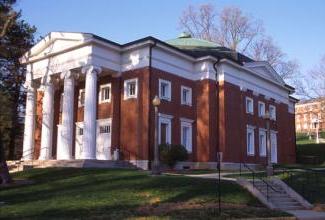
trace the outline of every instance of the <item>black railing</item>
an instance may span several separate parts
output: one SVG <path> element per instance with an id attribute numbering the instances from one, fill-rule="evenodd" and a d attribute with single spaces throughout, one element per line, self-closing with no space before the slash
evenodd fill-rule
<path id="1" fill-rule="evenodd" d="M 266 185 L 266 194 L 267 200 L 269 200 L 270 194 L 270 190 L 271 190 L 277 193 L 282 193 L 276 189 L 265 180 L 264 178 L 268 178 L 266 177 L 260 177 L 256 174 L 259 174 L 256 172 L 245 163 L 243 162 L 241 162 L 240 165 L 240 176 L 242 176 L 242 167 L 246 168 L 250 173 L 252 175 L 253 181 L 253 186 L 257 188 L 257 185 L 255 179 L 257 179 L 259 180 Z"/>
<path id="2" fill-rule="evenodd" d="M 315 197 L 318 193 L 322 191 L 320 186 L 322 179 L 325 175 L 325 170 L 320 170 L 305 168 L 301 169 L 301 168 L 297 169 L 279 168 L 275 169 L 281 174 L 282 174 L 285 179 L 286 175 L 288 177 L 287 182 L 288 184 L 296 190 L 305 198 L 310 201 L 313 201 Z"/>

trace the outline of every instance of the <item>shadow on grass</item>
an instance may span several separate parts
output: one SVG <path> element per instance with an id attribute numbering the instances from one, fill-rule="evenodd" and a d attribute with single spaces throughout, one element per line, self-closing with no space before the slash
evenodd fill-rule
<path id="1" fill-rule="evenodd" d="M 58 219 L 65 218 L 85 218 L 90 217 L 112 219 L 119 219 L 142 215 L 135 211 L 138 207 L 156 204 L 197 201 L 202 203 L 211 202 L 216 202 L 216 198 L 217 186 L 215 180 L 204 179 L 185 177 L 167 176 L 151 177 L 145 172 L 131 170 L 105 169 L 74 169 L 61 168 L 57 169 L 36 169 L 21 173 L 17 175 L 35 181 L 35 185 L 22 186 L 4 190 L 0 192 L 1 201 L 5 201 L 7 205 L 0 206 L 0 218 L 8 219 L 15 218 L 19 219 L 24 218 L 54 218 Z M 222 202 L 259 206 L 261 204 L 248 193 L 235 184 L 227 181 L 222 181 Z M 204 213 L 204 210 L 197 210 L 197 213 Z M 209 219 L 209 216 L 205 215 L 205 219 Z M 180 211 L 175 211 L 177 216 Z"/>

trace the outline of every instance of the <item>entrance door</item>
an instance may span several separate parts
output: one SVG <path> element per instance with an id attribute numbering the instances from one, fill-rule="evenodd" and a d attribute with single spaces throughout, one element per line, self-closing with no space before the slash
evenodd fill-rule
<path id="1" fill-rule="evenodd" d="M 277 134 L 275 132 L 271 132 L 271 162 L 273 163 L 277 163 Z"/>
<path id="2" fill-rule="evenodd" d="M 111 150 L 111 119 L 104 119 L 100 120 L 97 120 L 97 135 L 96 146 L 96 158 L 99 160 L 110 160 L 112 159 Z"/>

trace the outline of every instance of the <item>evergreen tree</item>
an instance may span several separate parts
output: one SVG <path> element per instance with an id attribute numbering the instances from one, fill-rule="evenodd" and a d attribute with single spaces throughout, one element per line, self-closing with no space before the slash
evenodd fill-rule
<path id="1" fill-rule="evenodd" d="M 15 11 L 13 7 L 17 0 L 0 0 L 0 97 L 1 101 L 0 110 L 0 141 L 1 153 L 0 162 L 4 162 L 6 157 L 10 159 L 15 159 L 15 152 L 17 140 L 22 137 L 22 128 L 25 100 L 25 94 L 23 86 L 25 78 L 26 69 L 20 64 L 19 59 L 25 52 L 29 50 L 34 43 L 34 35 L 36 28 L 30 25 L 21 19 L 21 11 Z"/>

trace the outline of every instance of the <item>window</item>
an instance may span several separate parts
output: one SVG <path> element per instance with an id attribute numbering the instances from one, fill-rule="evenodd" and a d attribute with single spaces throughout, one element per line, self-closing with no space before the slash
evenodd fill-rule
<path id="1" fill-rule="evenodd" d="M 124 99 L 135 98 L 137 98 L 138 86 L 138 80 L 136 77 L 135 79 L 131 79 L 127 80 L 124 81 Z"/>
<path id="2" fill-rule="evenodd" d="M 262 129 L 260 129 L 259 132 L 259 152 L 260 156 L 266 156 L 266 130 Z"/>
<path id="3" fill-rule="evenodd" d="M 170 101 L 171 99 L 171 82 L 166 80 L 159 79 L 159 90 L 160 98 L 166 100 Z"/>
<path id="4" fill-rule="evenodd" d="M 83 128 L 78 128 L 78 135 L 81 135 L 79 136 L 83 135 Z"/>
<path id="5" fill-rule="evenodd" d="M 110 133 L 110 126 L 108 125 L 104 125 L 106 126 L 100 126 L 99 129 L 99 133 Z"/>
<path id="6" fill-rule="evenodd" d="M 80 89 L 79 91 L 78 106 L 79 107 L 80 107 L 84 106 L 85 102 L 85 90 L 84 89 Z"/>
<path id="7" fill-rule="evenodd" d="M 253 114 L 254 110 L 253 109 L 253 99 L 252 98 L 246 97 L 246 113 L 248 113 Z"/>
<path id="8" fill-rule="evenodd" d="M 255 151 L 254 146 L 254 128 L 250 126 L 247 126 L 247 138 L 246 136 L 247 142 L 247 154 L 250 155 L 254 155 Z"/>
<path id="9" fill-rule="evenodd" d="M 181 87 L 181 104 L 183 105 L 187 105 L 191 106 L 192 104 L 192 89 L 188 87 L 182 86 Z"/>
<path id="10" fill-rule="evenodd" d="M 182 121 L 181 124 L 181 145 L 183 145 L 187 150 L 190 154 L 192 151 L 192 124 L 190 122 Z"/>
<path id="11" fill-rule="evenodd" d="M 276 107 L 272 105 L 270 105 L 269 108 L 270 117 L 272 120 L 276 120 Z"/>
<path id="12" fill-rule="evenodd" d="M 258 105 L 258 113 L 259 117 L 264 117 L 265 115 L 265 103 L 264 102 L 260 102 L 259 100 Z"/>
<path id="13" fill-rule="evenodd" d="M 102 85 L 100 86 L 99 97 L 99 103 L 101 103 L 110 102 L 111 98 L 110 100 L 111 94 L 111 84 L 104 84 L 106 85 Z"/>
<path id="14" fill-rule="evenodd" d="M 172 120 L 173 116 L 163 114 L 159 114 L 158 138 L 158 143 L 161 144 L 170 144 L 171 142 L 171 118 Z"/>

